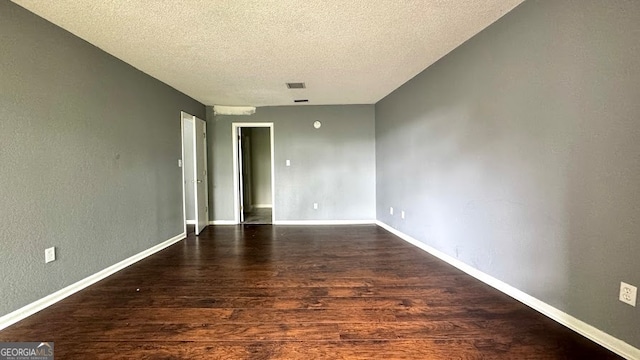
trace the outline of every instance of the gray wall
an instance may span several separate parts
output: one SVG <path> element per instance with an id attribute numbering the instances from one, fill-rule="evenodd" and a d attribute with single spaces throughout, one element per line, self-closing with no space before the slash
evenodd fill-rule
<path id="1" fill-rule="evenodd" d="M 620 280 L 640 286 L 640 190 L 640 100 L 640 1 L 557 1 L 527 1 L 375 105 L 376 108 L 377 218 L 409 235 L 562 310 L 640 348 L 640 311 L 617 300 Z M 408 212 L 405 220 L 389 215 L 389 206 Z"/>
<path id="2" fill-rule="evenodd" d="M 251 128 L 251 155 L 252 177 L 252 205 L 257 205 L 262 206 L 266 205 L 271 206 L 272 201 L 271 190 L 271 167 L 270 144 L 270 133 L 269 128 Z"/>
<path id="3" fill-rule="evenodd" d="M 375 172 L 374 105 L 352 105 L 347 106 L 291 106 L 258 108 L 256 113 L 250 116 L 213 116 L 210 106 L 207 112 L 210 145 L 209 168 L 213 169 L 210 193 L 216 201 L 210 203 L 214 220 L 234 220 L 233 203 L 232 122 L 274 122 L 275 170 L 275 207 L 276 220 L 371 220 L 375 218 Z M 318 131 L 311 126 L 315 120 L 320 120 L 323 125 Z M 313 210 L 313 202 L 319 203 L 319 210 Z M 291 160 L 291 167 L 284 166 L 287 159 Z"/>
<path id="4" fill-rule="evenodd" d="M 0 316 L 8 313 L 183 232 L 181 171 L 176 161 L 181 157 L 180 110 L 204 117 L 205 107 L 199 103 L 8 1 L 0 1 L 0 123 L 0 220 Z M 44 265 L 44 248 L 57 246 L 58 261 Z"/>
<path id="5" fill-rule="evenodd" d="M 185 187 L 185 208 L 186 220 L 190 220 L 195 221 L 195 184 L 194 169 L 195 165 L 194 156 L 194 124 L 192 120 L 184 120 L 183 135 L 184 157 L 183 159 Z"/>

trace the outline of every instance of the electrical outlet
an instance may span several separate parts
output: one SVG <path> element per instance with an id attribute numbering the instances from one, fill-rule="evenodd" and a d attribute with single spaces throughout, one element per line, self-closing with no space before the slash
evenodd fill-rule
<path id="1" fill-rule="evenodd" d="M 405 211 L 401 211 L 401 218 L 404 219 L 405 219 Z"/>
<path id="2" fill-rule="evenodd" d="M 318 209 L 318 203 L 313 203 L 313 207 L 314 209 Z"/>
<path id="3" fill-rule="evenodd" d="M 394 214 L 394 210 L 393 207 L 390 207 L 390 212 L 389 210 L 391 216 L 392 215 Z"/>
<path id="4" fill-rule="evenodd" d="M 620 290 L 619 299 L 620 301 L 628 304 L 635 307 L 636 305 L 637 289 L 638 288 L 634 286 L 626 283 L 625 282 L 621 282 L 620 286 Z"/>
<path id="5" fill-rule="evenodd" d="M 56 256 L 55 255 L 55 247 L 51 247 L 46 249 L 45 250 L 45 263 L 49 263 L 50 262 L 55 261 Z"/>

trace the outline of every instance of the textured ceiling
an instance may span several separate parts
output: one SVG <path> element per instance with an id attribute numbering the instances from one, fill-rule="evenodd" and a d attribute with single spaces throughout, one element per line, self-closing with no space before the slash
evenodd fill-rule
<path id="1" fill-rule="evenodd" d="M 13 0 L 18 4 L 207 105 L 293 105 L 293 99 L 308 98 L 310 104 L 370 104 L 376 102 L 519 4 L 522 0 L 236 0 L 223 1 L 202 0 Z M 306 82 L 306 89 L 298 90 L 287 89 L 285 82 Z"/>

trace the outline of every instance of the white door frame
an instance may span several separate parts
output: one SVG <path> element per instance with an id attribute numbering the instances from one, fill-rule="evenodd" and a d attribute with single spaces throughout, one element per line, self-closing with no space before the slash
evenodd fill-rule
<path id="1" fill-rule="evenodd" d="M 245 167 L 245 161 L 246 155 L 243 149 L 243 134 L 242 127 L 236 127 L 237 134 L 236 138 L 238 142 L 236 148 L 243 151 L 237 153 L 238 169 L 236 173 L 238 177 L 238 199 L 239 209 L 238 213 L 239 219 L 238 223 L 244 222 L 244 218 L 245 188 L 245 175 L 244 171 Z"/>
<path id="2" fill-rule="evenodd" d="M 194 172 L 197 171 L 196 160 L 197 143 L 195 137 L 197 136 L 196 123 L 197 121 L 202 120 L 188 113 L 181 111 L 181 162 L 182 188 L 183 221 L 184 225 L 184 233 L 187 234 L 186 203 L 185 169 L 184 134 L 184 127 L 185 121 L 189 121 L 193 122 L 193 147 L 194 159 L 189 159 L 188 161 L 194 161 Z M 194 204 L 196 204 L 195 217 L 196 235 L 198 235 L 198 211 L 197 206 L 198 202 L 197 197 L 197 183 L 194 183 Z M 205 183 L 204 192 L 207 209 L 206 214 L 207 218 L 205 222 L 209 223 L 208 214 L 208 170 L 205 177 Z M 205 149 L 204 156 L 205 172 L 207 169 L 207 158 L 206 137 L 205 140 Z M 194 174 L 194 181 L 197 180 L 197 174 Z M 205 133 L 206 131 L 206 121 L 205 123 Z"/>
<path id="3" fill-rule="evenodd" d="M 271 171 L 272 223 L 275 223 L 275 213 L 276 209 L 275 202 L 275 172 L 274 149 L 274 124 L 265 122 L 264 123 L 234 122 L 232 125 L 232 137 L 233 159 L 234 208 L 234 220 L 235 224 L 240 224 L 240 198 L 239 169 L 239 165 L 238 161 L 239 157 L 238 150 L 238 128 L 244 127 L 253 128 L 257 127 L 270 128 L 270 147 Z"/>
<path id="4" fill-rule="evenodd" d="M 208 226 L 209 222 L 209 215 L 208 204 L 209 200 L 208 195 L 208 163 L 207 156 L 208 149 L 207 140 L 207 132 L 206 121 L 193 116 L 194 126 L 194 143 L 194 182 L 195 211 L 196 223 L 195 234 L 199 235 L 202 230 Z M 199 168 L 199 157 L 198 155 L 200 150 L 202 150 L 202 164 L 203 168 Z M 204 211 L 203 214 L 200 213 L 201 205 L 204 205 Z M 202 133 L 198 132 L 199 125 L 202 125 Z M 203 194 L 200 193 L 199 187 L 202 187 Z M 204 204 L 199 201 L 200 198 L 204 199 Z M 204 148 L 202 149 L 198 148 L 199 143 Z"/>
<path id="5" fill-rule="evenodd" d="M 187 235 L 186 202 L 186 195 L 185 176 L 184 172 L 185 167 L 184 156 L 185 158 L 184 145 L 185 147 L 184 138 L 184 128 L 185 116 L 192 116 L 181 111 L 180 118 L 180 123 L 181 145 L 181 156 L 179 166 L 181 167 L 182 187 L 182 197 L 183 219 L 183 225 L 184 227 L 183 229 L 185 237 Z"/>

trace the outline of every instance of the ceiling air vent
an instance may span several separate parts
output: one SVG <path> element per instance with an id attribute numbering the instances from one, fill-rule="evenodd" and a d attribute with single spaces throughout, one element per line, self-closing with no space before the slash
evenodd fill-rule
<path id="1" fill-rule="evenodd" d="M 290 83 L 286 83 L 288 89 L 302 89 L 306 88 L 305 83 L 303 82 L 292 82 Z"/>
<path id="2" fill-rule="evenodd" d="M 300 103 L 309 102 L 309 100 L 307 99 L 297 99 L 293 101 L 296 103 Z"/>

